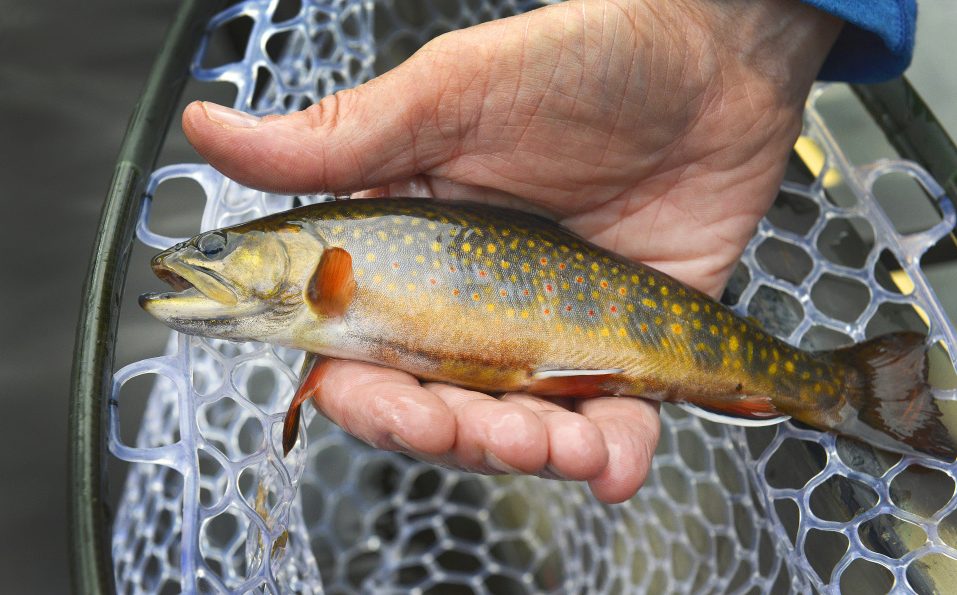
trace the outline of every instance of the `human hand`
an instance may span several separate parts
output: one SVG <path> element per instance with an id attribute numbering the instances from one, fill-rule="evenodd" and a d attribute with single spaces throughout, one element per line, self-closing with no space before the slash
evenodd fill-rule
<path id="1" fill-rule="evenodd" d="M 208 104 L 191 104 L 183 115 L 184 130 L 197 150 L 217 169 L 246 185 L 277 192 L 360 191 L 356 196 L 423 195 L 484 201 L 546 213 L 591 242 L 646 263 L 717 297 L 758 222 L 775 196 L 790 149 L 799 131 L 804 99 L 841 23 L 795 0 L 571 1 L 448 34 L 431 41 L 401 66 L 353 90 L 340 92 L 299 113 L 257 119 Z M 499 399 L 451 386 L 420 382 L 406 373 L 357 362 L 338 362 L 329 367 L 315 405 L 329 418 L 367 443 L 445 465 L 486 473 L 515 472 L 586 481 L 598 499 L 612 503 L 632 497 L 645 479 L 660 431 L 656 403 L 619 397 L 573 400 L 509 394 Z"/>

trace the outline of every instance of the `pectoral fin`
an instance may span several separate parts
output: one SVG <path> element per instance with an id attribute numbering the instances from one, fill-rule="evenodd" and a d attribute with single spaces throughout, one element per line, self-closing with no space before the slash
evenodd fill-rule
<path id="1" fill-rule="evenodd" d="M 328 360 L 315 354 L 307 353 L 300 376 L 300 383 L 296 391 L 285 416 L 283 428 L 283 446 L 284 456 L 288 455 L 297 441 L 301 416 L 301 408 L 304 402 L 318 395 L 320 387 L 325 371 L 325 365 Z"/>
<path id="2" fill-rule="evenodd" d="M 334 247 L 325 249 L 306 289 L 306 300 L 311 310 L 317 314 L 326 317 L 341 317 L 346 313 L 355 293 L 356 285 L 350 253 L 342 248 Z"/>
<path id="3" fill-rule="evenodd" d="M 575 370 L 569 369 L 552 369 L 550 370 L 539 370 L 532 374 L 532 381 L 527 389 L 530 393 L 543 396 L 560 397 L 594 397 L 614 394 L 614 388 L 611 381 L 618 375 L 622 373 L 622 369 Z"/>

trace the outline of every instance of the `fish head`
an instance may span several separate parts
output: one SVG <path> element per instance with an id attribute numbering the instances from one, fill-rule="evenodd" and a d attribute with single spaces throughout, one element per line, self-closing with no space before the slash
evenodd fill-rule
<path id="1" fill-rule="evenodd" d="M 278 229 L 262 229 L 247 225 L 206 232 L 156 255 L 151 262 L 152 269 L 159 278 L 172 286 L 173 291 L 141 295 L 139 302 L 146 311 L 175 330 L 189 334 L 241 341 L 250 340 L 266 341 L 296 313 L 302 304 L 303 271 L 295 271 L 290 253 L 302 248 L 302 230 L 294 226 Z"/>

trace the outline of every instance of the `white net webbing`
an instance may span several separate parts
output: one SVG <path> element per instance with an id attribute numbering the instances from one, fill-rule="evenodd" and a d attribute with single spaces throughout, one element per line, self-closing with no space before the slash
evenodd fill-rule
<path id="1" fill-rule="evenodd" d="M 111 453 L 131 463 L 114 527 L 113 552 L 119 592 L 413 592 L 422 593 L 711 592 L 832 591 L 851 580 L 902 590 L 924 591 L 946 557 L 957 559 L 956 465 L 880 454 L 848 441 L 790 424 L 750 431 L 705 422 L 667 406 L 662 409 L 662 439 L 647 485 L 629 503 L 601 505 L 580 484 L 521 477 L 485 477 L 446 470 L 371 448 L 307 412 L 307 447 L 283 460 L 279 438 L 282 417 L 293 391 L 302 354 L 259 344 L 236 344 L 172 334 L 164 354 L 131 364 L 115 373 L 110 439 Z M 944 361 L 952 365 L 957 338 L 921 267 L 921 256 L 955 227 L 954 207 L 933 179 L 913 163 L 890 160 L 854 167 L 845 159 L 815 107 L 815 95 L 808 104 L 805 135 L 824 151 L 823 172 L 844 182 L 833 187 L 828 177 L 791 176 L 748 248 L 730 289 L 737 312 L 757 317 L 772 332 L 793 343 L 819 349 L 901 328 L 926 329 Z M 197 80 L 232 82 L 238 89 L 235 107 L 261 114 L 292 111 L 395 65 L 435 34 L 537 7 L 537 2 L 481 0 L 331 0 L 295 3 L 249 0 L 231 7 L 211 21 L 191 73 Z M 321 198 L 268 195 L 238 186 L 204 164 L 180 164 L 154 171 L 146 194 L 173 178 L 193 178 L 207 197 L 201 229 L 220 227 Z M 874 183 L 886 175 L 905 176 L 920 184 L 936 205 L 940 222 L 917 233 L 900 233 L 873 195 Z M 122 385 L 142 374 L 156 376 L 135 446 L 121 442 L 118 422 Z M 252 29 L 241 60 L 216 67 L 202 66 L 213 33 L 235 20 L 247 20 Z M 165 248 L 180 240 L 153 233 L 146 207 L 136 237 L 150 247 Z M 942 390 L 938 397 L 955 400 L 955 392 Z"/>

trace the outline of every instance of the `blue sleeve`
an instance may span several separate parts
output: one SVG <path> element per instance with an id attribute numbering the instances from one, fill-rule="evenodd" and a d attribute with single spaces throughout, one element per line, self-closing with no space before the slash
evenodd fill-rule
<path id="1" fill-rule="evenodd" d="M 823 80 L 835 80 L 858 83 L 867 83 L 883 81 L 899 76 L 909 65 L 913 54 L 916 18 L 916 0 L 802 0 L 808 4 L 843 19 L 846 23 L 842 32 L 824 63 L 819 76 Z"/>

